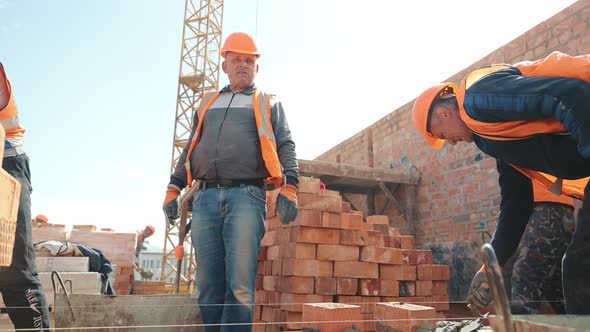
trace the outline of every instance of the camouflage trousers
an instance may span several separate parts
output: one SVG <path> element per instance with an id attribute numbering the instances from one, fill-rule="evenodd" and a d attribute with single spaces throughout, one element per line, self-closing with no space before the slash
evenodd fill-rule
<path id="1" fill-rule="evenodd" d="M 562 285 L 562 258 L 571 240 L 575 229 L 574 212 L 573 207 L 558 203 L 541 202 L 535 204 L 519 249 L 516 254 L 511 279 L 512 302 L 511 306 L 513 314 L 538 314 L 542 304 L 550 304 L 555 313 L 565 314 L 565 309 Z"/>

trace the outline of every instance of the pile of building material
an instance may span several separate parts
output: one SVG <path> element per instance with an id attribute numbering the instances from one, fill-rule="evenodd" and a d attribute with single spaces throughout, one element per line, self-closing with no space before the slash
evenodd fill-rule
<path id="1" fill-rule="evenodd" d="M 259 331 L 298 330 L 305 327 L 305 304 L 320 303 L 337 303 L 357 306 L 361 319 L 349 326 L 365 331 L 375 331 L 380 313 L 399 310 L 395 305 L 392 309 L 377 311 L 376 304 L 382 302 L 398 302 L 411 303 L 425 308 L 416 307 L 401 309 L 405 312 L 421 311 L 420 315 L 429 315 L 431 325 L 445 317 L 444 312 L 449 308 L 447 286 L 450 275 L 448 266 L 432 264 L 432 251 L 415 249 L 413 236 L 401 236 L 398 229 L 390 227 L 387 216 L 368 216 L 364 222 L 362 212 L 351 211 L 348 204 L 343 204 L 342 197 L 338 192 L 320 189 L 319 179 L 301 178 L 298 195 L 299 213 L 297 219 L 289 225 L 283 225 L 275 211 L 276 191 L 268 194 L 269 207 L 266 233 L 263 239 L 259 262 L 256 294 L 255 321 L 262 323 L 254 328 Z M 332 314 L 340 317 L 339 310 L 355 312 L 356 309 L 328 305 Z"/>
<path id="2" fill-rule="evenodd" d="M 168 292 L 166 286 L 166 281 L 145 281 L 136 280 L 134 283 L 134 295 L 152 295 L 167 294 Z"/>
<path id="3" fill-rule="evenodd" d="M 67 231 L 64 225 L 48 224 L 43 224 L 32 229 L 33 242 L 36 243 L 49 240 L 66 241 L 82 244 L 91 248 L 100 250 L 109 260 L 115 266 L 114 281 L 113 288 L 118 295 L 128 295 L 130 291 L 133 269 L 133 260 L 137 239 L 137 233 L 125 233 L 110 231 L 96 231 L 96 226 L 90 225 L 74 225 L 71 231 Z"/>

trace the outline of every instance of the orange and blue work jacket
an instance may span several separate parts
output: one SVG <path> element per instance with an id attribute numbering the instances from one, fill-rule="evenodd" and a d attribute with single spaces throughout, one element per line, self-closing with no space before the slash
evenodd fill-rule
<path id="1" fill-rule="evenodd" d="M 24 153 L 22 150 L 24 141 L 24 135 L 25 129 L 20 124 L 16 105 L 10 83 L 7 77 L 2 64 L 0 62 L 0 123 L 6 132 L 6 136 L 4 144 L 4 156 L 8 157 Z"/>
<path id="2" fill-rule="evenodd" d="M 227 87 L 218 92 L 209 92 L 204 95 L 196 112 L 189 140 L 180 157 L 169 184 L 181 189 L 190 184 L 193 179 L 208 180 L 265 180 L 278 188 L 284 182 L 298 186 L 298 168 L 295 149 L 282 105 L 273 95 L 267 94 L 253 86 L 242 91 L 234 92 Z"/>
<path id="3" fill-rule="evenodd" d="M 466 76 L 456 93 L 462 120 L 473 133 L 476 145 L 484 152 L 497 159 L 502 199 L 498 224 L 492 243 L 501 263 L 508 259 L 516 248 L 528 221 L 533 203 L 532 179 L 547 188 L 551 188 L 553 192 L 583 199 L 584 191 L 590 175 L 590 55 L 572 57 L 556 51 L 545 58 L 532 62 L 523 62 L 513 65 L 496 65 L 475 70 Z"/>

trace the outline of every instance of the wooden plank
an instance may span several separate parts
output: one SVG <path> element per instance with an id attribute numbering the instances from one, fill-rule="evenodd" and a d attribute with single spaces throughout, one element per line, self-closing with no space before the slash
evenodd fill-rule
<path id="1" fill-rule="evenodd" d="M 411 184 L 417 184 L 419 180 L 419 175 L 409 170 L 404 172 L 394 172 L 370 167 L 330 162 L 314 160 L 306 160 L 298 159 L 300 175 L 319 178 L 323 181 L 322 177 L 330 177 L 335 178 L 333 183 L 342 185 L 347 184 L 364 187 L 376 187 L 376 181 L 392 183 Z"/>
<path id="2" fill-rule="evenodd" d="M 50 272 L 54 271 L 63 272 L 89 272 L 89 257 L 36 257 L 36 264 L 38 272 Z"/>

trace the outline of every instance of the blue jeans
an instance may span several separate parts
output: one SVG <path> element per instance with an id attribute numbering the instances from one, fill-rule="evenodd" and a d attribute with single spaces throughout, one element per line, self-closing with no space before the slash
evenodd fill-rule
<path id="1" fill-rule="evenodd" d="M 257 269 L 257 262 L 262 238 L 265 232 L 266 204 L 266 191 L 253 185 L 229 188 L 209 188 L 198 191 L 193 202 L 193 213 L 191 231 L 192 242 L 196 251 L 198 300 L 202 317 L 205 324 L 213 324 L 205 327 L 205 331 L 251 331 L 253 319 L 254 294 Z"/>

